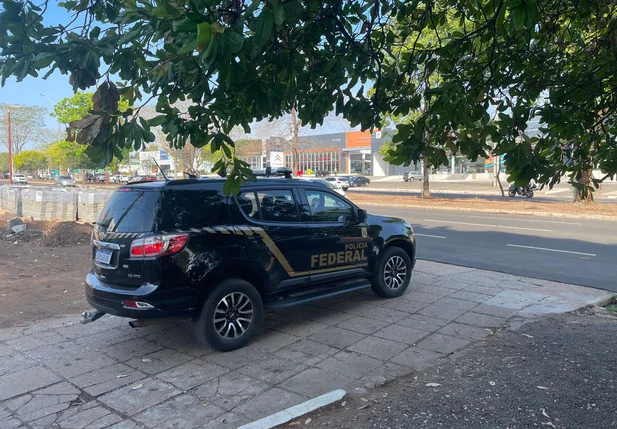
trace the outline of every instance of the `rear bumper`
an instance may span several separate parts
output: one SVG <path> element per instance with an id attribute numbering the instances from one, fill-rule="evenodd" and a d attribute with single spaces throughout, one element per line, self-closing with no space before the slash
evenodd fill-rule
<path id="1" fill-rule="evenodd" d="M 94 273 L 90 272 L 85 279 L 86 291 L 86 297 L 89 304 L 97 310 L 120 317 L 140 319 L 151 318 L 161 318 L 173 316 L 191 316 L 194 310 L 190 305 L 191 297 L 187 296 L 175 296 L 171 293 L 158 291 L 156 285 L 150 284 L 145 284 L 134 290 L 129 290 L 103 282 L 97 278 Z M 137 309 L 125 307 L 123 303 L 126 300 L 146 302 L 155 308 Z"/>

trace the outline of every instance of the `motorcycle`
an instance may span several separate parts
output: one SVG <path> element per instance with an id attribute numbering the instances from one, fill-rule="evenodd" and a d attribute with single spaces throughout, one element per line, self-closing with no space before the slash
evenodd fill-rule
<path id="1" fill-rule="evenodd" d="M 514 197 L 518 195 L 524 196 L 528 198 L 532 198 L 534 196 L 534 192 L 532 188 L 528 186 L 525 186 L 517 187 L 513 185 L 510 185 L 509 189 L 508 194 L 510 197 Z"/>

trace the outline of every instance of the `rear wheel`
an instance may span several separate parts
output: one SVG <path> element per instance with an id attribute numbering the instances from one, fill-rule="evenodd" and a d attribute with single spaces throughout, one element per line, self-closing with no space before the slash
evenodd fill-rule
<path id="1" fill-rule="evenodd" d="M 533 190 L 529 190 L 526 195 L 527 198 L 532 198 L 534 196 L 534 192 Z"/>
<path id="2" fill-rule="evenodd" d="M 204 304 L 199 316 L 194 322 L 195 334 L 200 341 L 207 343 L 217 350 L 230 351 L 243 347 L 248 344 L 252 336 L 260 325 L 263 313 L 261 297 L 255 287 L 245 280 L 239 279 L 230 279 L 222 282 L 210 293 Z"/>
<path id="3" fill-rule="evenodd" d="M 514 190 L 509 190 L 508 195 L 511 197 L 515 197 L 516 193 L 516 191 Z"/>
<path id="4" fill-rule="evenodd" d="M 390 298 L 401 296 L 407 289 L 411 280 L 412 270 L 411 260 L 408 254 L 402 249 L 398 247 L 392 246 L 383 250 L 379 261 L 377 271 L 372 280 L 372 290 L 381 297 Z"/>

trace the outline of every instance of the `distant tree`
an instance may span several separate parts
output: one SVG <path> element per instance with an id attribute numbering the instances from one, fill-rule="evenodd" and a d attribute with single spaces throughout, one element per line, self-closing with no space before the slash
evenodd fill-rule
<path id="1" fill-rule="evenodd" d="M 69 171 L 73 169 L 91 169 L 96 168 L 98 164 L 91 160 L 86 153 L 87 149 L 86 145 L 81 145 L 75 142 L 61 141 L 50 145 L 44 153 L 49 156 L 54 167 L 56 167 L 62 171 Z"/>
<path id="2" fill-rule="evenodd" d="M 48 162 L 48 156 L 44 153 L 39 151 L 33 150 L 25 150 L 16 155 L 13 159 L 14 165 L 15 168 L 21 171 L 27 171 L 33 174 L 37 174 L 39 170 L 46 169 Z"/>
<path id="3" fill-rule="evenodd" d="M 47 131 L 45 126 L 44 119 L 48 112 L 45 108 L 37 106 L 11 106 L 11 138 L 13 154 L 17 154 L 22 151 L 25 145 L 29 143 L 36 143 L 40 142 L 41 134 Z M 0 104 L 0 142 L 8 151 L 8 142 L 7 138 L 8 132 L 7 104 Z"/>
<path id="4" fill-rule="evenodd" d="M 77 92 L 71 97 L 64 98 L 54 105 L 54 109 L 50 116 L 56 117 L 60 123 L 67 125 L 71 122 L 76 121 L 81 119 L 89 113 L 89 111 L 93 109 L 93 103 L 92 98 L 94 93 Z"/>
<path id="5" fill-rule="evenodd" d="M 8 152 L 0 152 L 0 173 L 2 173 L 8 171 Z"/>

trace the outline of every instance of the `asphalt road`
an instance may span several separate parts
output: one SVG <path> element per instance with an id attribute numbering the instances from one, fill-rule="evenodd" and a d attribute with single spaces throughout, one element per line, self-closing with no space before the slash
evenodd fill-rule
<path id="1" fill-rule="evenodd" d="M 599 288 L 617 292 L 617 222 L 564 218 L 494 214 L 490 213 L 467 212 L 367 206 L 369 213 L 393 216 L 405 219 L 413 226 L 417 236 L 418 258 L 423 259 L 555 281 Z"/>

